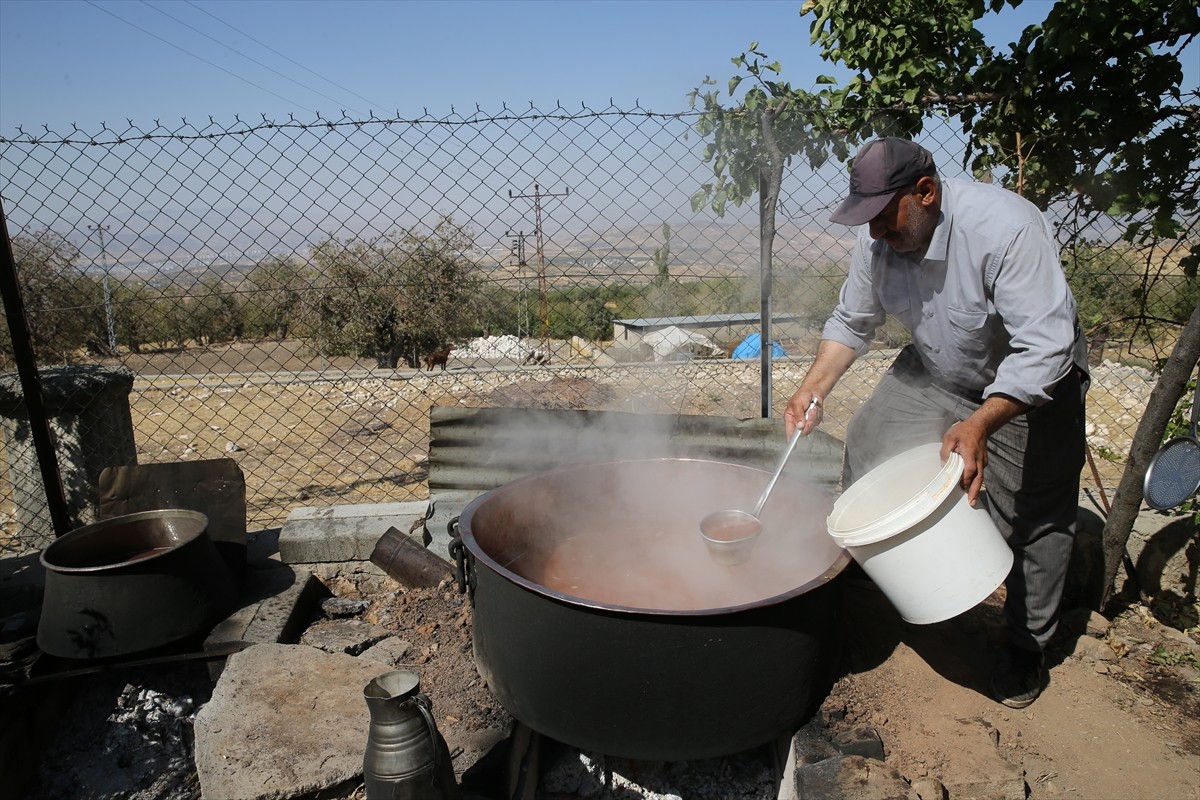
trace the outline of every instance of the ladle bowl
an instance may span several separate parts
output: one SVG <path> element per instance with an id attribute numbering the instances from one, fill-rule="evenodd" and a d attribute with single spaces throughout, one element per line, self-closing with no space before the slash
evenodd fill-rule
<path id="1" fill-rule="evenodd" d="M 755 543 L 764 526 L 757 516 L 745 511 L 730 509 L 714 512 L 704 517 L 700 523 L 701 533 L 710 555 L 715 562 L 729 566 L 740 565 L 750 558 Z"/>

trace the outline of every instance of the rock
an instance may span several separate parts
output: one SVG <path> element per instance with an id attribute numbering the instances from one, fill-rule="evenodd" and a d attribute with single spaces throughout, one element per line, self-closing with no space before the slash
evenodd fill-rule
<path id="1" fill-rule="evenodd" d="M 278 800 L 319 794 L 361 780 L 364 749 L 370 718 L 362 693 L 366 683 L 387 671 L 382 665 L 342 654 L 332 654 L 304 645 L 258 644 L 230 657 L 208 703 L 203 706 L 195 718 L 195 763 L 204 800 Z"/>
<path id="2" fill-rule="evenodd" d="M 857 755 L 881 761 L 885 759 L 884 745 L 880 736 L 874 728 L 860 726 L 839 733 L 833 737 L 833 744 L 842 755 Z"/>
<path id="3" fill-rule="evenodd" d="M 393 635 L 391 629 L 354 619 L 321 620 L 310 626 L 301 637 L 300 643 L 331 653 L 344 653 L 354 656 L 359 655 L 374 645 Z"/>
<path id="4" fill-rule="evenodd" d="M 1200 653 L 1200 645 L 1195 641 L 1185 632 L 1177 629 L 1168 625 L 1161 626 L 1161 633 L 1164 637 L 1184 646 L 1190 653 Z"/>
<path id="5" fill-rule="evenodd" d="M 1086 631 L 1087 635 L 1100 639 L 1102 639 L 1106 636 L 1111 624 L 1107 618 L 1095 611 L 1089 611 L 1086 627 Z"/>
<path id="6" fill-rule="evenodd" d="M 792 740 L 792 748 L 795 754 L 795 759 L 797 767 L 820 762 L 837 756 L 839 753 L 827 734 L 816 722 L 809 722 L 797 731 Z"/>
<path id="7" fill-rule="evenodd" d="M 850 755 L 826 759 L 817 763 L 798 767 L 795 773 L 795 796 L 800 800 L 919 800 L 919 796 L 895 769 L 880 762 L 857 755 Z"/>
<path id="8" fill-rule="evenodd" d="M 1117 658 L 1116 654 L 1106 640 L 1094 639 L 1088 636 L 1083 636 L 1075 641 L 1071 655 L 1081 660 L 1092 661 L 1115 662 Z"/>
<path id="9" fill-rule="evenodd" d="M 365 611 L 369 606 L 369 601 L 362 599 L 355 599 L 339 597 L 330 597 L 321 602 L 321 610 L 328 618 L 344 618 L 357 616 Z"/>
<path id="10" fill-rule="evenodd" d="M 948 800 L 949 796 L 946 788 L 938 779 L 929 777 L 916 780 L 912 784 L 912 790 L 915 791 L 920 800 Z"/>
<path id="11" fill-rule="evenodd" d="M 391 636 L 367 648 L 358 657 L 391 666 L 398 666 L 413 648 L 411 643 L 397 636 Z"/>

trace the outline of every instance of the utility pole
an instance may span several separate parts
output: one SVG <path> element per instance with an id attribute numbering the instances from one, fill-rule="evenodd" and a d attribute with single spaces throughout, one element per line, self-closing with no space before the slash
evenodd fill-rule
<path id="1" fill-rule="evenodd" d="M 529 312 L 526 294 L 528 287 L 524 268 L 528 266 L 525 253 L 525 241 L 528 236 L 524 231 L 519 231 L 515 234 L 511 231 L 506 231 L 505 235 L 511 237 L 511 256 L 516 259 L 515 265 L 519 268 L 517 276 L 518 282 L 517 335 L 521 339 L 522 331 L 522 320 L 524 320 L 526 328 L 532 333 L 532 327 L 529 320 Z"/>
<path id="2" fill-rule="evenodd" d="M 109 225 L 96 225 L 88 224 L 89 231 L 97 231 L 99 236 L 101 265 L 103 272 L 103 288 L 105 308 L 107 332 L 110 355 L 117 356 L 117 347 L 111 295 L 109 280 L 109 272 L 106 258 L 105 237 L 105 232 L 111 230 Z"/>
<path id="3" fill-rule="evenodd" d="M 543 350 L 546 357 L 550 357 L 549 342 L 549 332 L 548 309 L 542 221 L 542 209 L 541 202 L 543 198 L 558 197 L 567 197 L 570 193 L 569 187 L 562 193 L 555 194 L 541 191 L 539 184 L 535 182 L 533 188 L 533 194 L 525 194 L 515 195 L 509 189 L 509 199 L 533 199 L 535 215 L 535 241 L 537 256 L 537 260 L 539 299 L 539 307 L 542 329 Z"/>

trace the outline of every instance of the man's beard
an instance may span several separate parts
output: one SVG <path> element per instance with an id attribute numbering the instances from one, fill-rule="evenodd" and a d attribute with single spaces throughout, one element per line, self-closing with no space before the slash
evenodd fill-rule
<path id="1" fill-rule="evenodd" d="M 923 253 L 927 246 L 931 233 L 929 222 L 933 214 L 933 210 L 925 206 L 915 199 L 907 199 L 903 202 L 910 203 L 903 223 L 891 237 L 887 237 L 889 246 L 897 253 L 910 254 Z M 898 236 L 900 241 L 893 243 L 892 236 Z"/>

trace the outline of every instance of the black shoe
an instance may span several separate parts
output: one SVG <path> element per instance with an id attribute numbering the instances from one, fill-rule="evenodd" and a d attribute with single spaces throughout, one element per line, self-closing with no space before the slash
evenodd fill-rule
<path id="1" fill-rule="evenodd" d="M 999 670 L 992 676 L 991 689 L 993 698 L 1007 707 L 1018 709 L 1028 707 L 1038 698 L 1048 681 L 1048 675 L 1044 667 L 1044 660 L 1041 653 L 1021 649 L 1010 645 L 1002 655 L 999 664 Z"/>

